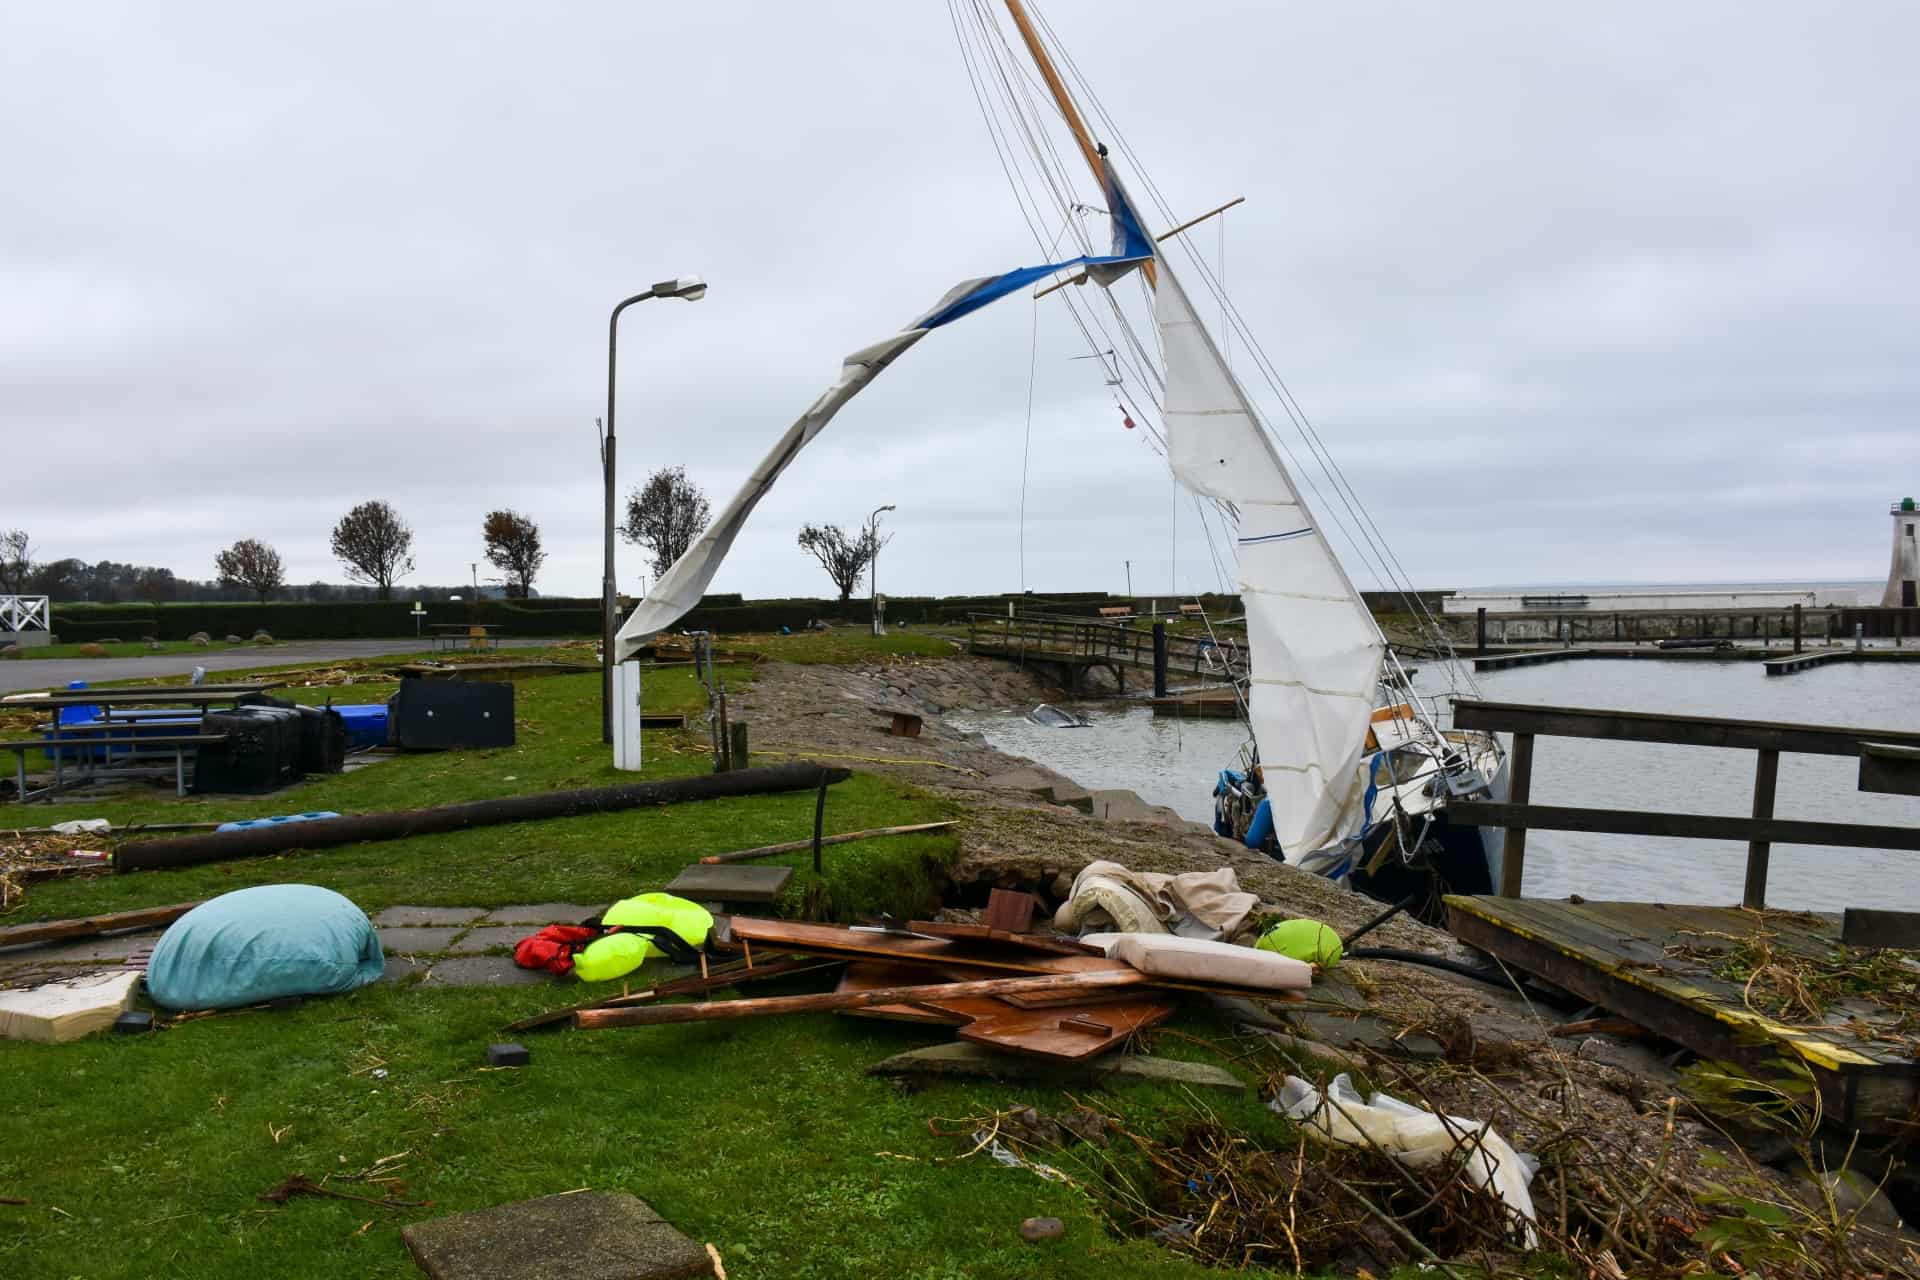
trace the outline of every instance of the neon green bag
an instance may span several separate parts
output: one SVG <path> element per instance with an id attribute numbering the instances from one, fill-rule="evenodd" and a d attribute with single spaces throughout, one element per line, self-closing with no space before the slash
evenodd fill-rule
<path id="1" fill-rule="evenodd" d="M 661 892 L 649 892 L 617 902 L 601 915 L 601 924 L 609 928 L 645 925 L 667 927 L 693 947 L 703 946 L 713 923 L 712 915 L 697 903 Z M 603 981 L 627 975 L 660 951 L 641 936 L 629 933 L 613 933 L 594 941 L 575 956 L 574 972 L 582 981 Z"/>

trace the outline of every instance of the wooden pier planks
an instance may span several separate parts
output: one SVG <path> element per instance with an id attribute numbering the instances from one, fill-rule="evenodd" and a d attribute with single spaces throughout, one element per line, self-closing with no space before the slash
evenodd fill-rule
<path id="1" fill-rule="evenodd" d="M 1765 659 L 1762 664 L 1766 675 L 1771 676 L 1790 674 L 1835 662 L 1852 660 L 1855 655 L 1850 649 L 1824 649 L 1785 656 Z"/>
<path id="2" fill-rule="evenodd" d="M 1836 1016 L 1823 1026 L 1789 1024 L 1748 1007 L 1739 984 L 1714 976 L 1708 961 L 1672 953 L 1676 946 L 1725 947 L 1762 929 L 1772 947 L 1809 958 L 1824 958 L 1839 941 L 1839 920 L 1830 915 L 1690 905 L 1448 896 L 1448 928 L 1463 941 L 1636 1022 L 1704 1056 L 1757 1066 L 1781 1054 L 1798 1058 L 1813 1074 L 1830 1117 L 1872 1133 L 1907 1133 L 1910 1110 L 1920 1098 L 1920 1069 L 1904 1037 L 1885 1042 L 1863 1037 Z M 1850 1013 L 1869 1027 L 1892 1021 L 1891 1015 Z"/>

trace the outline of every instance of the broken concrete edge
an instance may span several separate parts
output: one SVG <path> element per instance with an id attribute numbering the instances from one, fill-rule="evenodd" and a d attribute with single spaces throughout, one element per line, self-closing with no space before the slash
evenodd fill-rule
<path id="1" fill-rule="evenodd" d="M 867 1074 L 886 1076 L 937 1076 L 1083 1084 L 1088 1082 L 1157 1084 L 1245 1093 L 1248 1085 L 1226 1069 L 1208 1064 L 1134 1054 L 1114 1054 L 1088 1063 L 1070 1064 L 1001 1053 L 971 1043 L 958 1041 L 934 1045 L 894 1055 L 870 1066 Z"/>
<path id="2" fill-rule="evenodd" d="M 402 1227 L 401 1236 L 420 1269 L 435 1280 L 527 1280 L 561 1274 L 580 1280 L 660 1280 L 714 1274 L 708 1250 L 678 1230 L 643 1200 L 624 1192 L 580 1190 L 433 1218 Z"/>

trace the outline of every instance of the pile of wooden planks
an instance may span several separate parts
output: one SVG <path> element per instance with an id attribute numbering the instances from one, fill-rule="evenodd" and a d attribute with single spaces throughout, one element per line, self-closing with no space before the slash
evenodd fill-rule
<path id="1" fill-rule="evenodd" d="M 694 993 L 661 989 L 570 1012 L 577 1028 L 607 1028 L 827 1011 L 956 1028 L 960 1039 L 1001 1051 L 1074 1064 L 1099 1056 L 1172 1015 L 1182 992 L 1199 991 L 1267 999 L 1298 999 L 1296 993 L 1152 976 L 1076 940 L 980 925 L 914 921 L 901 928 L 862 928 L 738 917 L 717 921 L 712 945 L 741 952 L 742 961 L 728 967 L 736 980 L 771 965 L 839 963 L 845 965 L 833 992 L 675 1004 L 658 1003 L 657 995 Z"/>

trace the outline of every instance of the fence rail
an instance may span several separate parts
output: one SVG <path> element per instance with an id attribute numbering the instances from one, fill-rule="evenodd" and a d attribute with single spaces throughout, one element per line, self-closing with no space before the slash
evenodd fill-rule
<path id="1" fill-rule="evenodd" d="M 1513 733 L 1507 802 L 1453 801 L 1448 814 L 1452 820 L 1506 829 L 1499 896 L 1520 897 L 1528 829 L 1748 841 L 1743 905 L 1754 910 L 1764 906 L 1771 844 L 1812 844 L 1920 851 L 1920 828 L 1779 819 L 1773 815 L 1780 755 L 1784 752 L 1883 759 L 1887 748 L 1920 749 L 1920 733 L 1789 723 L 1459 700 L 1454 703 L 1455 728 Z M 1756 751 L 1756 766 L 1751 817 L 1538 805 L 1529 802 L 1535 738 L 1567 737 Z"/>
<path id="2" fill-rule="evenodd" d="M 1177 675 L 1200 679 L 1232 680 L 1246 670 L 1246 651 L 1235 641 L 1220 643 L 1209 637 L 1194 637 L 1168 632 L 1163 624 L 1148 628 L 1078 618 L 1025 614 L 1009 617 L 986 613 L 968 614 L 968 646 L 971 653 L 1082 668 L 1089 666 L 1150 669 L 1156 671 L 1156 693 L 1164 693 L 1164 676 Z"/>
<path id="3" fill-rule="evenodd" d="M 43 632 L 49 630 L 50 609 L 49 597 L 11 594 L 0 594 L 0 632 L 21 633 L 31 631 Z"/>

